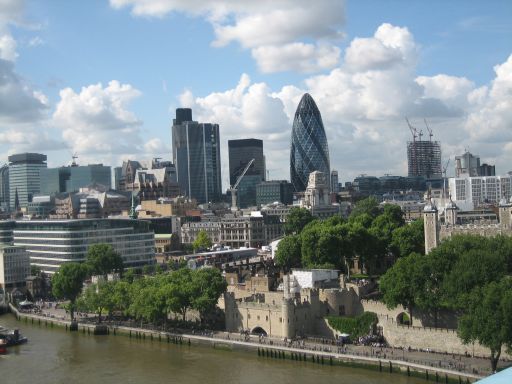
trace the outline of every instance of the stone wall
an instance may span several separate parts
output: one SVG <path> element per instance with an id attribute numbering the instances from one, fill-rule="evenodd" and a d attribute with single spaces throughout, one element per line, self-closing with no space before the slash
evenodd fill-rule
<path id="1" fill-rule="evenodd" d="M 386 317 L 379 317 L 379 325 L 382 327 L 384 336 L 390 346 L 417 349 L 429 349 L 433 351 L 460 354 L 467 354 L 488 358 L 490 354 L 490 350 L 477 343 L 464 345 L 457 335 L 456 330 L 436 328 L 429 328 L 413 326 L 405 326 L 397 324 L 392 318 Z M 510 359 L 512 357 L 505 353 L 503 347 L 502 358 Z"/>

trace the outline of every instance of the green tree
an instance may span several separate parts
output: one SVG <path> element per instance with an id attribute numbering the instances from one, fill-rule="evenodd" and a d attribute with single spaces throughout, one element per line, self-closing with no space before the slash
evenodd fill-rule
<path id="1" fill-rule="evenodd" d="M 284 230 L 285 234 L 299 234 L 308 223 L 312 222 L 315 218 L 311 215 L 310 211 L 305 208 L 296 207 L 292 207 L 286 218 L 286 222 L 284 224 Z"/>
<path id="2" fill-rule="evenodd" d="M 376 218 L 381 212 L 378 201 L 373 197 L 368 197 L 368 198 L 358 201 L 351 213 L 349 218 L 351 221 L 354 220 L 360 216 L 364 215 L 368 215 L 372 219 Z"/>
<path id="3" fill-rule="evenodd" d="M 505 255 L 496 252 L 492 247 L 493 241 L 488 239 L 482 238 L 480 249 L 471 249 L 461 253 L 459 257 L 445 278 L 443 288 L 448 301 L 454 309 L 462 309 L 467 306 L 468 295 L 474 288 L 483 286 L 490 282 L 499 280 L 505 275 L 507 266 Z"/>
<path id="4" fill-rule="evenodd" d="M 76 300 L 82 290 L 84 281 L 88 273 L 88 269 L 84 264 L 72 263 L 66 263 L 60 267 L 58 271 L 54 275 L 52 279 L 52 291 L 54 296 L 59 299 L 69 300 L 70 302 L 69 307 L 71 320 L 74 321 L 74 315 Z"/>
<path id="5" fill-rule="evenodd" d="M 300 237 L 297 235 L 288 235 L 283 238 L 279 243 L 275 252 L 275 261 L 276 265 L 282 268 L 286 272 L 290 271 L 292 268 L 296 268 L 301 266 L 301 248 Z"/>
<path id="6" fill-rule="evenodd" d="M 423 255 L 425 254 L 424 225 L 422 218 L 395 229 L 392 234 L 392 239 L 391 244 L 396 256 L 400 257 L 404 257 L 414 252 Z"/>
<path id="7" fill-rule="evenodd" d="M 414 253 L 406 257 L 398 259 L 396 263 L 382 276 L 379 283 L 381 292 L 383 293 L 383 302 L 390 308 L 396 308 L 399 304 L 408 310 L 411 323 L 413 319 L 413 308 L 416 306 L 422 287 L 417 284 L 421 277 L 421 273 L 418 269 L 422 256 Z"/>
<path id="8" fill-rule="evenodd" d="M 216 306 L 219 298 L 227 289 L 227 284 L 219 269 L 214 268 L 203 268 L 192 272 L 192 277 L 193 291 L 191 299 L 191 306 L 200 313 L 201 320 L 204 322 L 209 314 L 212 313 Z"/>
<path id="9" fill-rule="evenodd" d="M 469 296 L 463 316 L 459 319 L 458 330 L 459 337 L 466 343 L 477 342 L 490 349 L 490 359 L 492 371 L 495 373 L 503 345 L 512 348 L 512 282 L 510 277 L 506 277 L 498 282 L 492 282 L 482 287 L 478 287 L 473 290 Z"/>
<path id="10" fill-rule="evenodd" d="M 187 268 L 183 268 L 165 275 L 166 283 L 163 289 L 167 311 L 177 313 L 181 315 L 183 321 L 185 321 L 187 311 L 191 308 L 193 299 L 194 292 L 193 272 Z"/>
<path id="11" fill-rule="evenodd" d="M 110 317 L 115 306 L 114 301 L 114 282 L 102 282 L 100 283 L 90 285 L 82 294 L 78 299 L 76 305 L 79 310 L 96 313 L 98 316 L 98 322 L 101 323 L 103 310 L 107 310 Z"/>
<path id="12" fill-rule="evenodd" d="M 202 230 L 201 231 L 200 230 L 196 239 L 193 243 L 193 248 L 195 253 L 199 250 L 209 249 L 212 245 L 212 242 L 208 235 L 206 231 Z"/>
<path id="13" fill-rule="evenodd" d="M 108 244 L 101 243 L 99 244 L 94 244 L 89 247 L 86 258 L 86 263 L 90 268 L 92 273 L 96 275 L 101 275 L 105 277 L 113 271 L 122 274 L 123 270 L 123 261 L 120 255 L 114 250 L 112 246 Z"/>

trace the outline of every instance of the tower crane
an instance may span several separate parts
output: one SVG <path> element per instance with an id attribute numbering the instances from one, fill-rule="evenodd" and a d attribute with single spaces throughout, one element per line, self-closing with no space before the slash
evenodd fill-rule
<path id="1" fill-rule="evenodd" d="M 417 134 L 417 130 L 416 128 L 412 126 L 407 117 L 405 117 L 405 119 L 407 123 L 413 137 L 413 142 L 417 141 L 416 140 Z"/>
<path id="2" fill-rule="evenodd" d="M 445 164 L 445 165 L 442 170 L 443 178 L 443 197 L 446 197 L 446 183 L 447 179 L 446 175 L 447 169 L 449 165 L 450 161 L 450 158 L 448 158 L 448 159 Z"/>
<path id="3" fill-rule="evenodd" d="M 253 164 L 255 160 L 253 157 L 247 164 L 243 171 L 238 178 L 233 186 L 232 185 L 229 189 L 231 193 L 232 203 L 231 209 L 232 211 L 236 211 L 238 210 L 237 203 L 237 189 L 239 184 L 246 173 L 252 164 Z"/>
<path id="4" fill-rule="evenodd" d="M 424 122 L 426 127 L 429 134 L 429 141 L 433 141 L 432 140 L 433 135 L 432 130 L 429 126 L 426 119 L 424 117 Z"/>

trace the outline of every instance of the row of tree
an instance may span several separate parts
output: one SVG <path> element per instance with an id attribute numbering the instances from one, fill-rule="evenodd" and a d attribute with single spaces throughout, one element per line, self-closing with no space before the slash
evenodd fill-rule
<path id="1" fill-rule="evenodd" d="M 459 337 L 466 343 L 477 341 L 491 350 L 491 369 L 495 370 L 503 346 L 512 347 L 512 237 L 500 236 L 490 238 L 472 235 L 458 235 L 444 241 L 427 255 L 412 254 L 397 261 L 380 279 L 380 289 L 383 295 L 383 301 L 391 308 L 402 305 L 409 310 L 411 321 L 414 308 L 433 314 L 437 324 L 437 317 L 440 310 L 449 309 L 459 315 L 458 330 Z"/>
<path id="2" fill-rule="evenodd" d="M 297 267 L 312 268 L 334 268 L 347 271 L 349 263 L 357 257 L 361 268 L 370 274 L 377 272 L 386 266 L 385 259 L 409 255 L 412 252 L 424 253 L 423 222 L 419 220 L 409 225 L 405 223 L 402 212 L 399 206 L 387 204 L 382 206 L 373 198 L 368 198 L 358 203 L 347 220 L 337 216 L 322 221 L 314 219 L 307 209 L 299 208 L 292 208 L 285 224 L 285 231 L 286 235 L 279 244 L 276 253 L 276 264 L 280 266 L 286 271 Z"/>
<path id="3" fill-rule="evenodd" d="M 123 276 L 123 261 L 119 254 L 108 244 L 95 244 L 89 248 L 85 263 L 65 263 L 52 278 L 52 294 L 57 298 L 69 301 L 68 307 L 72 321 L 77 308 L 81 310 L 99 313 L 101 320 L 101 314 L 104 310 L 111 314 L 115 311 L 119 311 L 138 320 L 154 321 L 164 321 L 170 313 L 178 313 L 185 319 L 187 310 L 191 308 L 196 309 L 203 320 L 209 311 L 214 308 L 219 297 L 226 290 L 226 283 L 220 272 L 215 269 L 204 269 L 193 271 L 183 267 L 163 274 L 160 268 L 156 268 L 157 276 L 136 277 L 132 269 L 128 270 L 121 281 L 107 282 L 107 275 L 113 272 Z M 93 275 L 100 276 L 99 283 L 91 285 L 84 291 L 84 282 Z"/>
<path id="4" fill-rule="evenodd" d="M 168 318 L 178 315 L 185 321 L 187 312 L 192 308 L 199 313 L 202 322 L 207 320 L 209 314 L 213 313 L 220 295 L 225 291 L 227 286 L 224 278 L 218 269 L 208 268 L 193 270 L 183 268 L 178 270 L 140 278 L 132 280 L 129 276 L 120 281 L 109 281 L 91 285 L 81 294 L 77 301 L 77 308 L 83 311 L 97 313 L 100 320 L 103 310 L 110 316 L 116 312 L 140 321 L 165 324 Z"/>

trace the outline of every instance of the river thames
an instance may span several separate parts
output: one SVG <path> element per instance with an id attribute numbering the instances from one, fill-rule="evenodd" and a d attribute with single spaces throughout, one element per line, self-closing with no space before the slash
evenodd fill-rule
<path id="1" fill-rule="evenodd" d="M 398 383 L 403 384 L 418 384 L 426 381 L 397 374 L 381 373 L 365 369 L 323 365 L 285 360 L 275 360 L 258 357 L 255 352 L 233 351 L 220 350 L 204 346 L 175 345 L 156 341 L 131 339 L 125 336 L 97 336 L 66 332 L 62 329 L 27 324 L 17 321 L 13 315 L 2 315 L 0 319 L 0 325 L 9 328 L 19 328 L 22 334 L 28 337 L 28 343 L 17 347 L 10 347 L 8 355 L 0 355 L 0 375 L 3 383 L 164 383 L 245 384 L 280 383 L 287 384 L 318 383 L 357 384 L 361 383 L 380 384 Z"/>

